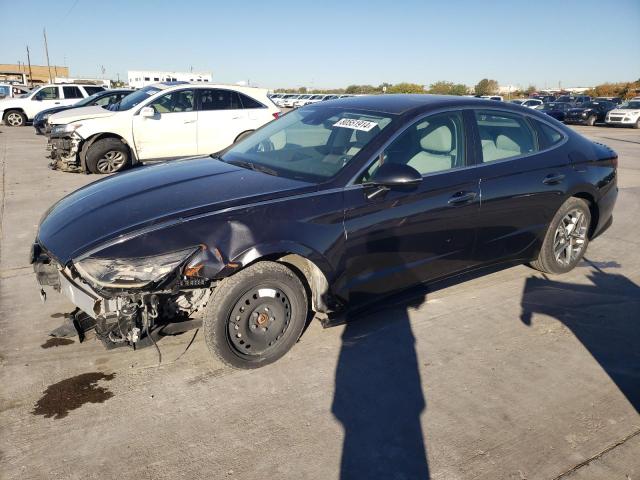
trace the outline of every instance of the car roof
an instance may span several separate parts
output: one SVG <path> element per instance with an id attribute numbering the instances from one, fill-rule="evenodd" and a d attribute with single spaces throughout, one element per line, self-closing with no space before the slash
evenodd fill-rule
<path id="1" fill-rule="evenodd" d="M 373 111 L 395 115 L 401 115 L 406 113 L 450 107 L 466 106 L 494 108 L 498 107 L 520 111 L 518 105 L 505 102 L 498 103 L 493 100 L 472 97 L 422 94 L 384 94 L 382 95 L 368 95 L 327 100 L 321 104 L 328 106 L 334 106 L 338 105 L 349 108 Z"/>

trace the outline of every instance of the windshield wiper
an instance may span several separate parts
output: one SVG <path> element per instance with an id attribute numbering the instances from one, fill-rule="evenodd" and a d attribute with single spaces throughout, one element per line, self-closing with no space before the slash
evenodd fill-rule
<path id="1" fill-rule="evenodd" d="M 240 160 L 229 160 L 231 161 L 224 160 L 220 157 L 212 155 L 212 158 L 218 159 L 226 162 L 227 163 L 231 164 L 256 171 L 274 176 L 279 176 L 277 171 L 263 165 L 253 163 L 248 161 Z"/>

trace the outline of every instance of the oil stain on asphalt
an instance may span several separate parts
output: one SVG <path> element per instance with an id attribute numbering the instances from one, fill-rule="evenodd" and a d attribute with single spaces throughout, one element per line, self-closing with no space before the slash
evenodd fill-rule
<path id="1" fill-rule="evenodd" d="M 51 337 L 53 338 L 49 338 L 46 342 L 41 345 L 41 348 L 46 349 L 60 346 L 69 345 L 75 343 L 73 340 L 65 338 L 57 337 Z"/>
<path id="2" fill-rule="evenodd" d="M 36 404 L 32 412 L 33 415 L 41 415 L 47 418 L 61 419 L 67 416 L 69 411 L 77 409 L 87 403 L 102 403 L 112 397 L 114 394 L 104 387 L 98 386 L 97 382 L 101 380 L 106 381 L 110 381 L 115 377 L 115 373 L 110 374 L 106 374 L 102 372 L 91 372 L 78 375 L 49 386 Z"/>

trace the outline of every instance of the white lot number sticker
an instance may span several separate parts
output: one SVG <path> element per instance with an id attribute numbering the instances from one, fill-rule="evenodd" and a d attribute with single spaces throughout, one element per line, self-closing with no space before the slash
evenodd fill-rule
<path id="1" fill-rule="evenodd" d="M 378 125 L 377 123 L 372 121 L 352 119 L 345 118 L 340 120 L 333 125 L 335 127 L 347 128 L 357 130 L 368 132 Z"/>

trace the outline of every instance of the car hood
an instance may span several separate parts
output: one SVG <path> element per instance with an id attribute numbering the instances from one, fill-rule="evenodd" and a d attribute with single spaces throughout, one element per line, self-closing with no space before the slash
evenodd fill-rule
<path id="1" fill-rule="evenodd" d="M 77 107 L 69 106 L 60 106 L 44 110 L 38 113 L 35 117 L 40 118 L 41 118 L 45 115 L 47 115 L 51 116 L 54 114 L 67 110 L 72 109 Z"/>
<path id="2" fill-rule="evenodd" d="M 107 110 L 99 106 L 90 106 L 86 107 L 74 108 L 57 113 L 49 117 L 49 124 L 66 124 L 81 120 L 96 118 L 108 117 L 118 113 L 114 111 Z"/>
<path id="3" fill-rule="evenodd" d="M 640 114 L 640 109 L 614 109 L 610 111 L 607 113 L 614 115 L 623 115 L 627 114 L 636 115 Z"/>
<path id="4" fill-rule="evenodd" d="M 165 223 L 169 224 L 197 215 L 212 213 L 223 209 L 310 191 L 317 190 L 317 185 L 249 170 L 207 157 L 169 162 L 111 176 L 75 191 L 54 205 L 44 216 L 39 226 L 37 240 L 48 252 L 62 264 L 105 243 L 122 236 Z"/>

